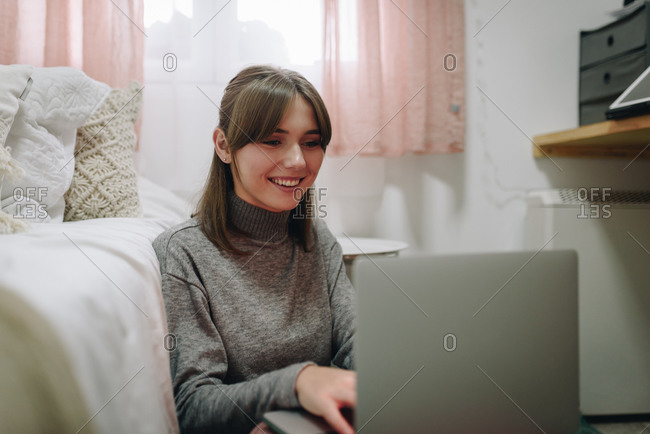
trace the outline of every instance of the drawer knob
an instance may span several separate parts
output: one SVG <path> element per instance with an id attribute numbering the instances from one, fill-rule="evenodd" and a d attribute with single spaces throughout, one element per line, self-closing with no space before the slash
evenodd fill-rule
<path id="1" fill-rule="evenodd" d="M 608 35 L 607 41 L 607 45 L 611 47 L 613 45 L 614 41 L 614 37 L 615 36 L 611 35 L 609 37 Z"/>
<path id="2" fill-rule="evenodd" d="M 610 73 L 606 72 L 603 76 L 603 81 L 605 84 L 609 84 L 611 77 Z"/>

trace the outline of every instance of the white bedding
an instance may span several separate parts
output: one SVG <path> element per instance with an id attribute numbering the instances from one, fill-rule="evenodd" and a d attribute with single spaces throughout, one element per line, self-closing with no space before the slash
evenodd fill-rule
<path id="1" fill-rule="evenodd" d="M 0 287 L 20 295 L 49 321 L 62 343 L 90 414 L 88 426 L 101 433 L 178 433 L 169 370 L 168 354 L 165 345 L 166 324 L 158 263 L 150 243 L 160 232 L 188 217 L 189 206 L 165 190 L 142 178 L 139 182 L 141 199 L 146 218 L 139 219 L 126 218 L 100 219 L 64 223 L 34 224 L 29 232 L 10 235 L 0 235 Z"/>

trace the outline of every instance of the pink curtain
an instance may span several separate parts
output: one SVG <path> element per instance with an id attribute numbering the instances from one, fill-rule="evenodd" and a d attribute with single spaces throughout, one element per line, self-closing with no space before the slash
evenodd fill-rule
<path id="1" fill-rule="evenodd" d="M 132 78 L 143 83 L 143 59 L 144 47 L 143 0 L 138 0 L 4 0 L 0 12 L 0 31 L 2 43 L 0 47 L 0 64 L 22 63 L 37 66 L 71 66 L 81 69 L 92 78 L 115 87 L 126 87 Z"/>
<path id="2" fill-rule="evenodd" d="M 331 155 L 369 155 L 395 157 L 408 153 L 447 153 L 463 151 L 465 126 L 464 13 L 462 0 L 357 0 L 356 23 L 346 23 L 350 16 L 341 9 L 346 1 L 325 0 L 325 65 L 323 81 L 323 97 L 328 107 L 333 125 L 333 137 L 327 153 Z"/>

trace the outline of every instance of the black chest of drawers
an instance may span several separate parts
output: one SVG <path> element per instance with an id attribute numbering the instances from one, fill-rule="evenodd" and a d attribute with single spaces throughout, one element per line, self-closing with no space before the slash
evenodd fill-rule
<path id="1" fill-rule="evenodd" d="M 647 0 L 644 5 L 630 14 L 607 25 L 594 30 L 580 32 L 579 114 L 579 124 L 583 125 L 605 121 L 605 112 L 609 106 L 650 64 L 650 0 Z"/>

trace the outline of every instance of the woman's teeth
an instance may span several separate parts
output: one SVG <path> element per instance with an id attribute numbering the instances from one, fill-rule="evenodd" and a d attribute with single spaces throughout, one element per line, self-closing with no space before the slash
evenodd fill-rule
<path id="1" fill-rule="evenodd" d="M 284 179 L 275 179 L 271 178 L 271 181 L 279 185 L 285 186 L 288 187 L 292 187 L 298 185 L 301 181 L 297 179 L 290 180 Z"/>

